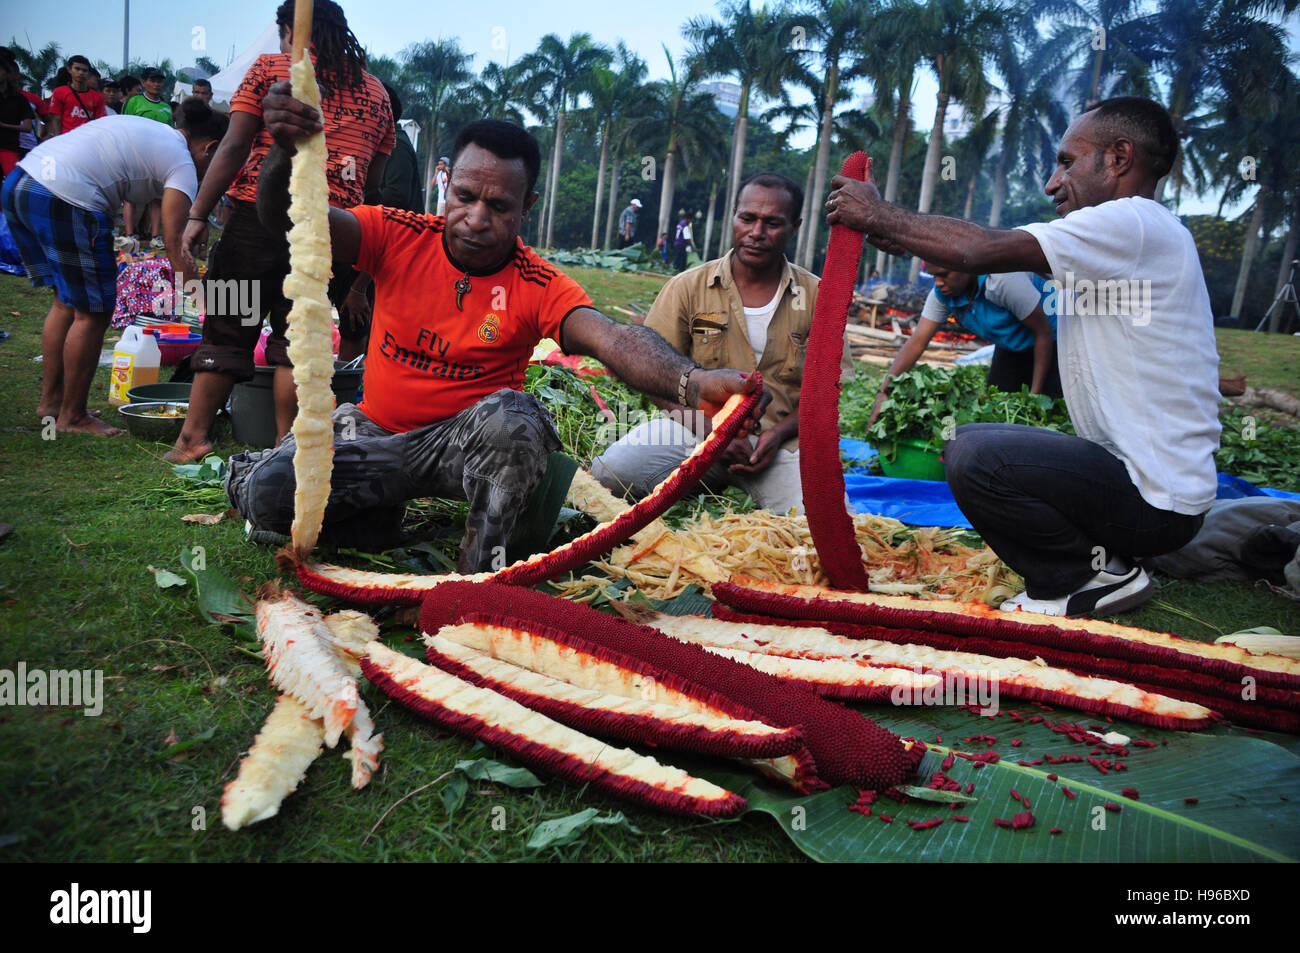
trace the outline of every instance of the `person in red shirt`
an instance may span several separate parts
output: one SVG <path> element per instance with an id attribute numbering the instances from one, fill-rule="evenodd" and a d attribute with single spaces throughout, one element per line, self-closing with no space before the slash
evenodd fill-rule
<path id="1" fill-rule="evenodd" d="M 69 58 L 67 65 L 70 82 L 65 86 L 60 86 L 53 91 L 48 106 L 49 136 L 56 136 L 72 130 L 85 123 L 106 116 L 105 103 L 102 95 L 90 87 L 91 67 L 85 56 L 75 55 Z"/>
<path id="2" fill-rule="evenodd" d="M 292 0 L 277 8 L 282 53 L 261 55 L 248 71 L 230 104 L 231 126 L 191 208 L 182 244 L 191 270 L 207 241 L 209 217 L 225 192 L 232 206 L 220 240 L 210 255 L 207 280 L 258 281 L 260 314 L 207 314 L 201 344 L 190 359 L 195 375 L 186 423 L 165 459 L 180 463 L 200 460 L 211 451 L 210 428 L 236 382 L 251 379 L 263 315 L 269 314 L 271 329 L 265 353 L 267 362 L 277 368 L 274 380 L 277 439 L 289 430 L 296 412 L 296 397 L 288 355 L 286 331 L 289 303 L 280 290 L 289 270 L 288 249 L 283 236 L 266 231 L 259 222 L 254 205 L 260 169 L 273 141 L 263 122 L 262 100 L 273 84 L 287 79 L 294 12 Z M 380 81 L 364 70 L 365 57 L 340 8 L 330 0 L 317 0 L 314 9 L 311 50 L 323 91 L 330 204 L 345 208 L 363 203 L 367 191 L 378 190 L 394 140 L 395 127 L 387 93 Z M 360 279 L 348 264 L 336 263 L 330 294 L 343 319 L 340 334 L 344 339 L 369 327 L 353 320 L 352 308 L 367 304 L 364 294 L 350 295 L 349 291 Z"/>
<path id="3" fill-rule="evenodd" d="M 464 573 L 503 567 L 512 532 L 560 443 L 546 408 L 522 389 L 530 353 L 543 337 L 554 337 L 566 353 L 594 356 L 632 387 L 714 413 L 734 393 L 752 392 L 758 382 L 734 369 L 704 370 L 649 328 L 615 323 L 596 310 L 582 288 L 526 247 L 517 235 L 524 216 L 534 203 L 541 151 L 534 136 L 515 124 L 486 118 L 464 126 L 454 144 L 445 218 L 386 207 L 330 208 L 329 227 L 334 258 L 371 273 L 377 288 L 361 405 L 343 404 L 334 412 L 334 465 L 322 541 L 374 549 L 395 545 L 406 500 L 427 496 L 466 498 L 469 506 L 459 565 Z M 272 450 L 234 455 L 229 462 L 228 496 L 256 533 L 287 533 L 294 511 L 293 435 Z M 264 119 L 277 143 L 262 165 L 257 208 L 266 227 L 287 232 L 289 150 L 298 139 L 321 130 L 315 111 L 290 97 L 285 83 L 264 100 Z M 758 402 L 747 428 L 761 420 L 764 401 Z"/>

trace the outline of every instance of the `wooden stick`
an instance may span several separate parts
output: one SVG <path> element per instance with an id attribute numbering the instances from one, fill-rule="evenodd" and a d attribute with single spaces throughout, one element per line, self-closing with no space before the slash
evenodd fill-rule
<path id="1" fill-rule="evenodd" d="M 313 16 L 314 0 L 295 0 L 294 7 L 294 19 L 292 43 L 291 63 L 296 63 L 301 59 L 310 43 Z"/>

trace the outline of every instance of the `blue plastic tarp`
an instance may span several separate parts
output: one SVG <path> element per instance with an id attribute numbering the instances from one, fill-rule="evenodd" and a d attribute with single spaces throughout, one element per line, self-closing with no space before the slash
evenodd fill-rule
<path id="1" fill-rule="evenodd" d="M 894 478 L 868 475 L 865 468 L 877 452 L 865 441 L 841 438 L 840 449 L 845 462 L 845 481 L 849 500 L 857 512 L 883 515 L 913 525 L 971 528 L 971 524 L 962 513 L 945 482 Z M 1300 494 L 1269 488 L 1260 488 L 1238 477 L 1219 473 L 1217 499 L 1232 499 L 1247 496 L 1266 496 L 1289 499 L 1300 499 Z"/>

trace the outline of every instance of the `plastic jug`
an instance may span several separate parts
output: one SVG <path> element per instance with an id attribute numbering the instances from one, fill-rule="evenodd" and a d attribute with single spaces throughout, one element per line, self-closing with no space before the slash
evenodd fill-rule
<path id="1" fill-rule="evenodd" d="M 158 382 L 161 352 L 153 335 L 145 334 L 143 328 L 133 325 L 125 328 L 121 339 L 115 347 L 111 372 L 109 398 L 111 404 L 119 406 L 129 403 L 128 391 L 134 387 Z"/>

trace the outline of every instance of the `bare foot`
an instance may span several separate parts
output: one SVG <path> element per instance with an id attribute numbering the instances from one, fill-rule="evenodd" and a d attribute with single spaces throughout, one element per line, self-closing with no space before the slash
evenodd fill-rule
<path id="1" fill-rule="evenodd" d="M 61 419 L 57 422 L 56 428 L 58 432 L 69 433 L 88 433 L 111 437 L 126 433 L 123 429 L 114 427 L 86 412 L 78 417 L 65 420 Z"/>
<path id="2" fill-rule="evenodd" d="M 52 409 L 42 407 L 38 407 L 37 414 L 38 419 L 42 421 L 47 417 L 52 417 L 57 420 L 61 410 L 61 402 L 54 404 Z M 86 411 L 89 416 L 97 418 L 101 417 L 102 412 L 96 409 Z"/>
<path id="3" fill-rule="evenodd" d="M 190 442 L 182 434 L 177 440 L 172 449 L 163 455 L 163 460 L 175 464 L 183 464 L 200 462 L 214 450 L 210 441 Z"/>

